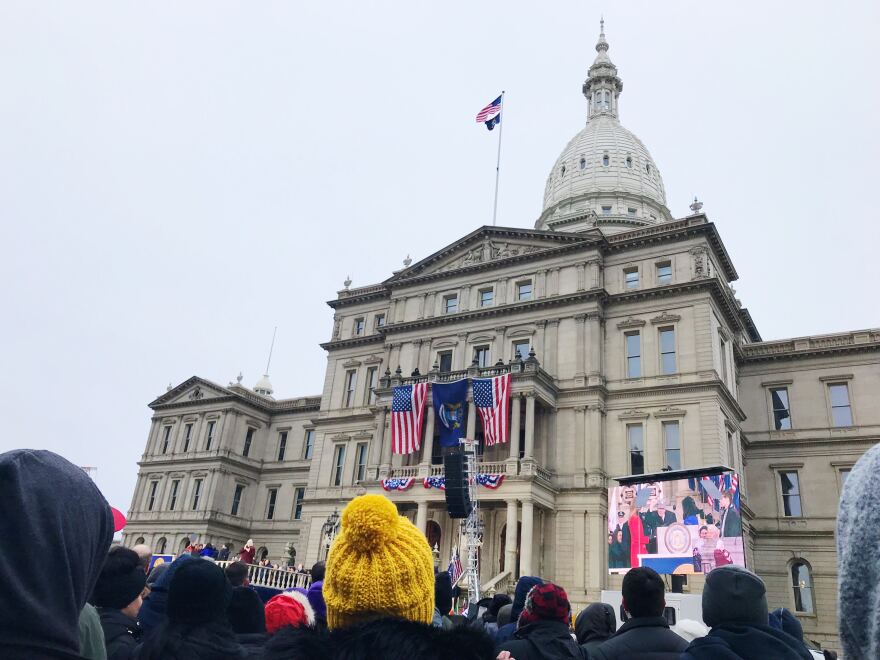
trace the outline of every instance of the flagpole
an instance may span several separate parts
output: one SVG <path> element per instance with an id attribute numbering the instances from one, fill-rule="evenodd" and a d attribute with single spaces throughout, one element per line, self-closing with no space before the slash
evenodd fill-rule
<path id="1" fill-rule="evenodd" d="M 501 144 L 504 121 L 503 116 L 499 124 L 499 135 L 497 155 L 496 166 L 496 173 L 495 190 L 493 210 L 493 226 L 495 226 L 497 222 L 497 209 L 500 169 Z M 501 109 L 499 112 L 499 116 L 503 115 L 504 94 L 506 93 L 502 90 L 501 99 Z"/>

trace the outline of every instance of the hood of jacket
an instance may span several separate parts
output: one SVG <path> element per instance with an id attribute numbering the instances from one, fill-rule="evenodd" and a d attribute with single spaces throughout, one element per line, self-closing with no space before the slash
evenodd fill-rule
<path id="1" fill-rule="evenodd" d="M 248 657 L 248 652 L 239 643 L 227 624 L 220 622 L 193 625 L 165 622 L 146 636 L 135 657 L 139 660 L 239 660 Z"/>
<path id="2" fill-rule="evenodd" d="M 149 633 L 167 620 L 167 613 L 168 593 L 171 581 L 179 568 L 185 563 L 191 561 L 204 561 L 193 557 L 189 554 L 183 554 L 172 562 L 159 576 L 153 584 L 150 593 L 143 602 L 138 614 L 138 621 L 145 634 Z"/>
<path id="3" fill-rule="evenodd" d="M 78 623 L 80 613 L 95 584 L 112 540 L 113 524 L 110 507 L 93 482 L 82 469 L 52 452 L 39 450 L 16 450 L 0 454 L 0 582 L 3 586 L 3 595 L 0 599 L 0 658 L 78 656 L 80 645 Z"/>
<path id="4" fill-rule="evenodd" d="M 614 635 L 617 627 L 616 616 L 613 607 L 605 603 L 598 602 L 590 605 L 578 614 L 575 623 L 575 632 L 578 642 L 582 644 L 592 641 L 604 640 Z"/>
<path id="5" fill-rule="evenodd" d="M 513 639 L 500 645 L 499 650 L 509 650 L 513 658 L 526 658 L 530 660 L 563 660 L 567 659 L 580 660 L 584 656 L 578 644 L 572 636 L 568 626 L 560 621 L 548 620 L 540 620 L 517 629 Z"/>
<path id="6" fill-rule="evenodd" d="M 689 660 L 733 660 L 757 658 L 771 658 L 775 660 L 812 660 L 812 656 L 804 644 L 781 630 L 762 625 L 748 625 L 744 626 L 724 625 L 713 628 L 706 637 L 696 639 L 688 646 L 683 657 Z"/>
<path id="7" fill-rule="evenodd" d="M 543 584 L 543 580 L 535 576 L 521 576 L 516 584 L 510 619 L 510 623 L 516 623 L 525 605 L 526 599 L 529 592 L 534 586 Z"/>
<path id="8" fill-rule="evenodd" d="M 876 550 L 880 545 L 880 522 L 877 517 L 875 504 L 880 482 L 880 443 L 865 453 L 855 464 L 846 480 L 839 504 L 837 529 L 838 585 L 838 619 L 843 655 L 848 658 L 880 658 L 880 564 L 877 560 Z"/>

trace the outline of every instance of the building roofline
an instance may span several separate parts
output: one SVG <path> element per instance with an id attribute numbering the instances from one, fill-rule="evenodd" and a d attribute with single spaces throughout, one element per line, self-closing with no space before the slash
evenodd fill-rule
<path id="1" fill-rule="evenodd" d="M 320 409 L 321 396 L 317 395 L 280 399 L 270 399 L 254 393 L 240 385 L 225 387 L 198 376 L 193 376 L 153 400 L 147 406 L 154 410 L 167 410 L 173 408 L 198 406 L 206 403 L 236 401 L 243 402 L 267 412 L 277 413 L 296 412 Z M 174 401 L 172 400 L 194 385 L 204 386 L 216 391 L 221 395 L 210 399 L 198 398 L 189 401 Z"/>
<path id="2" fill-rule="evenodd" d="M 751 343 L 742 345 L 742 358 L 745 363 L 780 360 L 811 358 L 831 354 L 876 351 L 880 350 L 880 329 L 872 328 L 838 333 L 826 334 Z"/>

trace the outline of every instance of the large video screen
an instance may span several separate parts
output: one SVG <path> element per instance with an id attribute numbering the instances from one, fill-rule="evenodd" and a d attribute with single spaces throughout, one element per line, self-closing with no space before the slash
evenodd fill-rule
<path id="1" fill-rule="evenodd" d="M 707 573 L 716 567 L 728 564 L 745 566 L 738 474 L 729 472 L 665 481 L 648 481 L 615 486 L 609 489 L 608 542 L 608 573 L 621 574 L 636 566 L 648 566 L 662 574 L 681 574 Z"/>

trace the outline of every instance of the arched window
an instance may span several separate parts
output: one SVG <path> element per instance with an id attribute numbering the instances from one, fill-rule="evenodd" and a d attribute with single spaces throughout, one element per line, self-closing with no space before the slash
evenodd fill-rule
<path id="1" fill-rule="evenodd" d="M 632 166 L 632 158 L 629 156 L 627 156 L 626 160 L 626 164 L 627 168 L 631 168 Z"/>
<path id="2" fill-rule="evenodd" d="M 603 154 L 602 162 L 603 166 L 609 166 L 610 162 L 610 157 L 606 154 L 604 156 Z"/>
<path id="3" fill-rule="evenodd" d="M 180 555 L 186 553 L 186 548 L 190 546 L 190 541 L 189 537 L 185 537 L 180 541 L 178 553 Z"/>
<path id="4" fill-rule="evenodd" d="M 561 175 L 564 176 L 566 171 L 566 166 L 564 165 L 562 165 L 561 170 Z"/>
<path id="5" fill-rule="evenodd" d="M 803 561 L 794 561 L 791 566 L 791 575 L 795 609 L 796 612 L 810 613 L 814 613 L 812 579 L 809 565 Z"/>
<path id="6" fill-rule="evenodd" d="M 650 163 L 647 163 L 645 167 L 646 169 L 646 173 L 650 175 L 651 171 L 651 168 Z"/>
<path id="7" fill-rule="evenodd" d="M 439 524 L 435 521 L 432 520 L 427 522 L 427 531 L 426 535 L 429 544 L 432 550 L 437 546 L 439 548 L 442 536 L 442 530 Z"/>
<path id="8" fill-rule="evenodd" d="M 167 539 L 164 537 L 160 537 L 156 543 L 154 552 L 157 554 L 164 554 L 166 549 L 167 543 Z"/>
<path id="9" fill-rule="evenodd" d="M 141 545 L 145 544 L 145 540 L 144 537 L 138 537 L 135 541 L 135 545 Z"/>
<path id="10" fill-rule="evenodd" d="M 580 169 L 583 170 L 586 168 L 586 159 L 583 157 L 581 157 L 580 162 Z"/>

